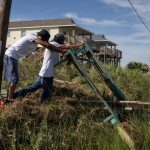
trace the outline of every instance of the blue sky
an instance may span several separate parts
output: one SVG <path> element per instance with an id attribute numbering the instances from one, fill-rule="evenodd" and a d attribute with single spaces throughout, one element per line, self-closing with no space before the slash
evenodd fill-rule
<path id="1" fill-rule="evenodd" d="M 124 66 L 131 61 L 136 61 L 148 64 L 150 65 L 150 33 L 144 26 L 134 12 L 129 3 L 128 0 L 59 0 L 55 1 L 47 0 L 12 0 L 11 16 L 10 17 L 11 21 L 29 20 L 48 19 L 71 18 L 73 18 L 77 24 L 97 34 L 104 34 L 106 38 L 118 44 L 118 49 L 122 50 L 123 54 L 123 57 L 121 65 Z M 130 0 L 140 15 L 143 19 L 146 25 L 150 28 L 150 16 L 149 18 L 150 10 L 150 0 Z"/>

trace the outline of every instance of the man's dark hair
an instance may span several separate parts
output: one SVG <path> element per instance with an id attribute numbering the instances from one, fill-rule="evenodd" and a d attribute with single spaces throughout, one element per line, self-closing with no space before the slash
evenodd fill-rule
<path id="1" fill-rule="evenodd" d="M 48 31 L 44 29 L 40 30 L 42 31 L 37 32 L 37 35 L 40 36 L 41 36 L 42 40 L 47 41 L 48 43 L 50 36 L 50 35 Z"/>
<path id="2" fill-rule="evenodd" d="M 54 41 L 60 44 L 64 44 L 65 36 L 62 34 L 56 34 L 54 37 L 53 41 Z"/>

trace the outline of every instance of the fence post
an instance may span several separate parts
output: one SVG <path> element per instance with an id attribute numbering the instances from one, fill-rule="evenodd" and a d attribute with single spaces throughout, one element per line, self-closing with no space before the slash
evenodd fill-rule
<path id="1" fill-rule="evenodd" d="M 6 47 L 6 43 L 7 35 L 9 20 L 10 13 L 12 0 L 0 0 L 0 96 L 1 94 L 1 88 L 2 82 L 3 66 L 3 60 Z"/>

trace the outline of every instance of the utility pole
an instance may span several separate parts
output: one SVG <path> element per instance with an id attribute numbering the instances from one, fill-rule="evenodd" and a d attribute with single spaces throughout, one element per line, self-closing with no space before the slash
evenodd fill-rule
<path id="1" fill-rule="evenodd" d="M 9 20 L 11 7 L 12 0 L 0 0 L 0 96 L 1 94 L 1 86 L 2 82 L 3 66 L 3 60 L 6 47 L 6 43 L 7 35 Z"/>

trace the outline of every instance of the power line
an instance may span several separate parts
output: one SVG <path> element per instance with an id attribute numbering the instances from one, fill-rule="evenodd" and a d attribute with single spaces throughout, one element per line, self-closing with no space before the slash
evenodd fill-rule
<path id="1" fill-rule="evenodd" d="M 149 33 L 150 31 L 150 30 L 143 20 L 142 18 L 137 11 L 133 5 L 130 0 L 128 0 L 128 1 L 135 12 L 138 17 L 142 23 L 146 28 L 148 31 Z"/>

